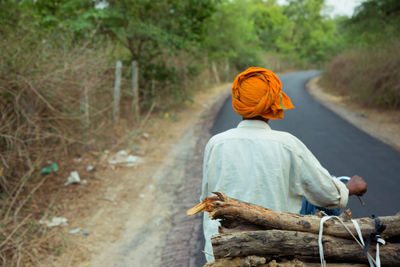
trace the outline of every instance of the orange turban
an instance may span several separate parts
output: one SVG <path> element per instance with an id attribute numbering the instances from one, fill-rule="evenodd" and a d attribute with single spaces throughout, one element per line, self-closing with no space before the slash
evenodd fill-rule
<path id="1" fill-rule="evenodd" d="M 233 107 L 236 112 L 246 118 L 250 118 L 258 116 L 268 119 L 279 119 L 283 118 L 283 110 L 294 108 L 294 107 L 289 98 L 282 90 L 282 84 L 278 77 L 272 72 L 266 69 L 258 67 L 251 67 L 237 76 L 233 83 L 232 89 Z"/>

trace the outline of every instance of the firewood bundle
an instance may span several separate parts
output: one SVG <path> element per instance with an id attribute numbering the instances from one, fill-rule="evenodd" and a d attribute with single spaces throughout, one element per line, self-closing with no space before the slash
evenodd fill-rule
<path id="1" fill-rule="evenodd" d="M 211 237 L 215 261 L 206 265 L 207 267 L 265 266 L 319 266 L 320 258 L 318 239 L 320 224 L 322 215 L 300 215 L 284 212 L 279 212 L 243 202 L 228 197 L 224 194 L 219 192 L 213 192 L 217 195 L 206 198 L 203 202 L 186 211 L 189 216 L 200 212 L 209 212 L 212 219 L 220 219 L 219 235 Z M 330 219 L 324 223 L 322 242 L 325 259 L 329 266 L 368 266 L 368 260 L 359 244 L 355 241 L 353 236 L 358 237 L 357 231 L 351 219 L 351 213 L 349 210 L 339 215 L 342 221 Z M 384 229 L 380 236 L 386 240 L 386 244 L 380 247 L 380 260 L 382 266 L 400 266 L 400 246 L 391 242 L 397 242 L 400 238 L 400 212 L 393 216 L 379 217 L 380 226 L 384 225 Z M 357 221 L 365 241 L 376 231 L 376 219 L 370 218 L 358 218 Z M 368 250 L 371 256 L 375 257 L 376 244 L 373 238 Z M 345 229 L 344 224 L 349 229 Z"/>

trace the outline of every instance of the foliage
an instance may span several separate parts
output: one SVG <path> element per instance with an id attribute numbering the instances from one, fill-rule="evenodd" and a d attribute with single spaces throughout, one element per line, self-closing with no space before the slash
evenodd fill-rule
<path id="1" fill-rule="evenodd" d="M 340 93 L 350 96 L 354 101 L 373 106 L 385 108 L 400 109 L 400 78 L 399 71 L 400 63 L 398 55 L 400 36 L 400 2 L 395 0 L 366 0 L 357 7 L 354 15 L 350 18 L 338 18 L 338 28 L 341 35 L 341 47 L 344 51 L 335 57 L 332 62 L 328 65 L 324 77 L 325 85 Z"/>
<path id="2" fill-rule="evenodd" d="M 217 11 L 213 15 L 207 24 L 208 34 L 205 45 L 208 52 L 209 59 L 216 61 L 221 61 L 227 59 L 235 64 L 238 69 L 243 69 L 249 66 L 259 63 L 258 57 L 258 53 L 260 50 L 258 38 L 254 24 L 252 8 L 249 0 L 236 0 L 234 1 L 225 1 L 220 4 Z"/>
<path id="3" fill-rule="evenodd" d="M 208 23 L 209 37 L 206 41 L 209 58 L 216 60 L 228 59 L 235 64 L 238 69 L 242 69 L 247 66 L 262 64 L 260 52 L 276 53 L 296 62 L 300 62 L 304 65 L 310 64 L 320 64 L 335 51 L 337 36 L 335 21 L 321 14 L 325 7 L 323 0 L 311 0 L 291 1 L 285 6 L 280 6 L 273 0 L 235 0 L 222 2 Z"/>
<path id="4" fill-rule="evenodd" d="M 261 45 L 264 50 L 273 51 L 280 53 L 286 53 L 291 51 L 291 45 L 288 41 L 290 38 L 292 32 L 293 24 L 288 17 L 283 14 L 283 8 L 275 3 L 275 1 L 254 1 L 253 13 L 257 35 L 261 43 Z"/>
<path id="5" fill-rule="evenodd" d="M 203 21 L 209 17 L 215 8 L 213 0 L 201 1 L 180 1 L 176 0 L 162 1 L 157 1 L 141 0 L 137 1 L 127 0 L 111 1 L 109 7 L 104 8 L 107 16 L 103 23 L 103 29 L 105 33 L 110 35 L 129 49 L 133 59 L 138 60 L 143 53 L 148 54 L 153 57 L 159 56 L 163 52 L 162 49 L 172 50 L 189 49 L 193 43 L 201 41 L 204 37 L 204 30 Z"/>
<path id="6" fill-rule="evenodd" d="M 400 34 L 400 1 L 394 0 L 367 0 L 357 7 L 352 18 L 344 21 L 343 26 L 347 43 L 364 46 L 373 46 L 377 43 L 386 42 L 390 40 L 399 38 Z"/>
<path id="7" fill-rule="evenodd" d="M 297 56 L 302 62 L 321 63 L 325 61 L 327 57 L 334 51 L 336 35 L 336 29 L 334 21 L 324 16 L 322 13 L 325 7 L 324 0 L 291 0 L 288 5 L 284 8 L 284 13 L 292 24 L 291 31 L 288 41 L 291 45 L 286 47 L 286 52 Z"/>
<path id="8" fill-rule="evenodd" d="M 196 68 L 197 60 L 192 54 L 196 56 L 201 43 L 205 38 L 205 26 L 204 21 L 208 19 L 215 10 L 217 1 L 212 0 L 198 1 L 191 0 L 187 1 L 172 0 L 166 1 L 134 0 L 117 0 L 109 2 L 109 6 L 103 9 L 106 15 L 102 22 L 101 32 L 118 42 L 129 51 L 129 56 L 124 59 L 129 65 L 131 60 L 138 60 L 140 68 L 140 91 L 143 104 L 149 104 L 156 97 L 154 86 L 159 90 L 158 94 L 165 92 L 165 95 L 173 95 L 175 100 L 186 100 L 187 96 L 182 87 L 184 80 L 193 78 L 191 69 Z M 178 66 L 169 63 L 171 57 L 179 57 L 180 54 L 189 55 L 185 63 Z"/>

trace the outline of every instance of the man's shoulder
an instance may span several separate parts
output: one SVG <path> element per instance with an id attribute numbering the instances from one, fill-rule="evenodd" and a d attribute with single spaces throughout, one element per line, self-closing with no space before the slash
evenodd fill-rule
<path id="1" fill-rule="evenodd" d="M 301 142 L 297 137 L 292 134 L 288 132 L 275 130 L 271 130 L 271 136 L 273 136 L 273 137 L 283 141 L 284 142 L 292 142 L 297 144 L 297 143 Z"/>
<path id="2" fill-rule="evenodd" d="M 282 131 L 272 130 L 271 133 L 271 138 L 280 143 L 284 146 L 290 150 L 294 152 L 300 152 L 304 150 L 305 149 L 307 149 L 303 142 L 291 133 Z"/>
<path id="3" fill-rule="evenodd" d="M 237 128 L 233 128 L 231 129 L 230 129 L 212 136 L 208 142 L 208 144 L 211 144 L 220 142 L 228 139 L 235 138 L 237 130 Z"/>
<path id="4" fill-rule="evenodd" d="M 296 137 L 288 132 L 274 130 L 251 132 L 249 132 L 247 128 L 245 133 L 241 128 L 233 128 L 226 131 L 217 134 L 211 137 L 208 142 L 208 146 L 226 142 L 229 142 L 229 140 L 245 139 L 264 140 L 267 142 L 276 142 L 289 147 L 302 147 L 305 145 Z"/>

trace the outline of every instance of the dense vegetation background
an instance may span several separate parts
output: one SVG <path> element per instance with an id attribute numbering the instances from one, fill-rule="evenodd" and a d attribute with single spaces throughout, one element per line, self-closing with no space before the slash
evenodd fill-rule
<path id="1" fill-rule="evenodd" d="M 331 17 L 323 0 L 290 0 L 282 7 L 274 0 L 168 0 L 162 1 L 140 0 L 79 1 L 63 0 L 0 0 L 0 255 L 0 262 L 9 266 L 36 260 L 35 255 L 55 250 L 47 241 L 32 247 L 32 240 L 47 233 L 36 222 L 43 215 L 41 208 L 35 213 L 30 212 L 32 196 L 44 182 L 38 173 L 49 158 L 54 161 L 81 150 L 95 149 L 102 150 L 122 135 L 134 136 L 141 124 L 141 117 L 133 116 L 131 80 L 131 61 L 138 61 L 140 106 L 142 117 L 152 112 L 163 112 L 179 104 L 190 102 L 192 93 L 218 81 L 230 81 L 234 74 L 254 65 L 266 67 L 278 72 L 287 70 L 326 67 L 323 83 L 337 92 L 351 96 L 355 101 L 386 108 L 400 109 L 400 0 L 367 0 L 362 2 L 352 17 Z M 112 121 L 112 90 L 114 82 L 115 63 L 118 59 L 123 62 L 123 73 L 121 103 L 121 119 L 117 125 Z M 30 250 L 35 247 L 37 254 Z"/>

